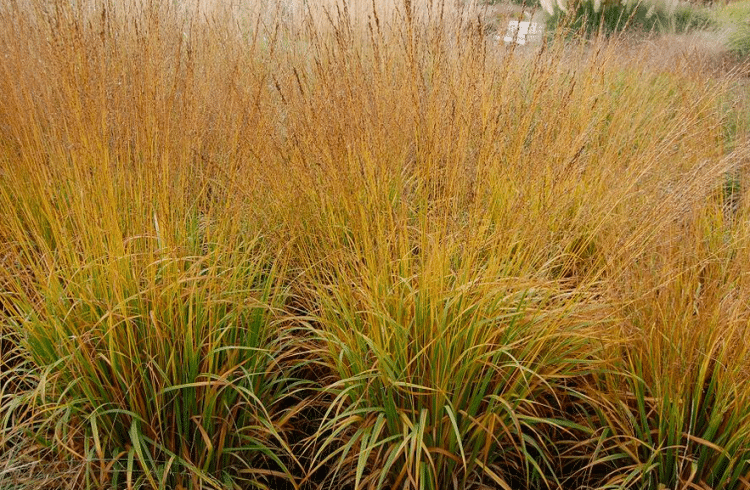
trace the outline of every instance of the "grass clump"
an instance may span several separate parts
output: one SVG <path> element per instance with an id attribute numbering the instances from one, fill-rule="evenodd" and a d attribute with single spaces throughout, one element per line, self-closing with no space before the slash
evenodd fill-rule
<path id="1" fill-rule="evenodd" d="M 736 55 L 740 57 L 746 57 L 750 52 L 750 26 L 747 21 L 750 15 L 750 3 L 743 1 L 731 2 L 718 9 L 715 13 L 715 17 L 722 25 L 727 32 L 727 38 L 726 42 L 727 48 Z"/>
<path id="2" fill-rule="evenodd" d="M 209 214 L 195 217 L 190 210 L 172 226 L 154 211 L 151 228 L 136 232 L 138 207 L 118 202 L 91 208 L 91 199 L 81 192 L 88 180 L 75 165 L 59 170 L 75 172 L 55 192 L 55 201 L 41 199 L 46 209 L 28 209 L 34 198 L 21 199 L 14 189 L 30 189 L 21 174 L 1 189 L 5 203 L 18 202 L 17 213 L 7 212 L 3 225 L 25 239 L 17 258 L 26 262 L 24 273 L 8 281 L 6 306 L 11 328 L 8 339 L 25 359 L 23 368 L 35 376 L 37 383 L 8 395 L 14 403 L 34 408 L 22 425 L 52 450 L 52 455 L 80 468 L 71 479 L 82 486 L 223 487 L 225 481 L 260 481 L 271 478 L 292 479 L 295 460 L 285 443 L 286 422 L 295 415 L 295 403 L 285 401 L 295 386 L 282 361 L 293 351 L 279 326 L 286 293 L 278 280 L 281 264 L 270 256 L 259 239 L 239 228 L 221 230 Z M 92 174 L 89 184 L 117 186 L 109 169 Z M 56 187 L 49 180 L 44 187 Z"/>
<path id="3" fill-rule="evenodd" d="M 589 434 L 588 429 L 563 415 L 581 396 L 567 387 L 593 371 L 598 345 L 589 324 L 570 313 L 574 299 L 549 282 L 514 280 L 505 276 L 497 263 L 484 268 L 449 245 L 434 245 L 414 255 L 408 248 L 390 262 L 364 260 L 369 265 L 342 267 L 336 271 L 336 281 L 315 291 L 320 303 L 312 332 L 322 343 L 320 357 L 331 368 L 333 379 L 324 389 L 332 401 L 322 420 L 321 432 L 309 441 L 315 452 L 314 463 L 328 468 L 326 479 L 337 487 L 352 483 L 357 487 L 411 486 L 418 488 L 470 487 L 481 484 L 515 487 L 528 485 L 559 486 L 564 449 Z"/>
<path id="4" fill-rule="evenodd" d="M 708 11 L 686 4 L 669 5 L 658 2 L 602 2 L 580 1 L 571 3 L 564 11 L 557 6 L 547 21 L 547 28 L 552 31 L 560 27 L 573 32 L 581 32 L 588 37 L 598 34 L 610 35 L 626 31 L 646 34 L 685 33 L 698 30 L 713 29 L 719 26 Z"/>
<path id="5" fill-rule="evenodd" d="M 44 367 L 42 384 L 32 392 L 36 402 L 52 414 L 39 426 L 40 436 L 59 442 L 61 451 L 87 463 L 85 479 L 116 486 L 125 481 L 138 485 L 163 486 L 196 485 L 199 478 L 248 475 L 290 474 L 278 456 L 284 452 L 283 419 L 291 415 L 278 409 L 289 384 L 278 367 L 283 349 L 272 319 L 279 300 L 265 269 L 262 257 L 252 246 L 246 251 L 255 257 L 227 266 L 209 256 L 194 262 L 187 258 L 163 257 L 142 265 L 142 272 L 131 262 L 137 259 L 126 254 L 113 263 L 84 264 L 73 273 L 61 267 L 44 271 L 47 287 L 37 291 L 39 304 L 16 301 L 17 314 L 26 319 L 18 327 L 26 333 L 21 345 L 29 351 L 35 364 Z M 106 279 L 132 273 L 133 289 L 127 290 L 128 280 L 120 279 L 115 290 Z"/>
<path id="6" fill-rule="evenodd" d="M 731 34 L 728 41 L 728 48 L 739 57 L 747 57 L 750 53 L 750 25 L 744 24 L 738 24 L 734 31 Z"/>
<path id="7" fill-rule="evenodd" d="M 735 288 L 739 286 L 735 252 L 744 245 L 727 236 L 725 225 L 733 219 L 723 208 L 727 198 L 726 194 L 681 225 L 688 227 L 694 240 L 668 246 L 660 245 L 662 252 L 655 260 L 632 268 L 641 291 L 626 308 L 626 328 L 632 342 L 621 353 L 627 388 L 620 391 L 619 416 L 630 423 L 622 428 L 618 446 L 632 463 L 632 469 L 626 474 L 620 474 L 623 483 L 656 488 L 660 484 L 682 487 L 696 483 L 711 488 L 741 488 L 747 469 L 747 454 L 750 444 L 747 420 L 743 418 L 746 389 L 746 353 L 737 341 L 746 335 L 746 311 L 736 303 Z M 684 246 L 691 249 L 679 251 Z"/>

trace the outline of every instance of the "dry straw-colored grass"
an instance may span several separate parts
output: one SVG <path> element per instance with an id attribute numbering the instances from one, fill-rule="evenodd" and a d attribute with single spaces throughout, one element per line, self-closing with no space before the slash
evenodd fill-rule
<path id="1" fill-rule="evenodd" d="M 0 385 L 0 488 L 663 488 L 750 488 L 749 323 L 747 149 L 730 99 L 737 75 L 691 70 L 622 53 L 617 41 L 582 44 L 553 38 L 536 50 L 497 46 L 488 38 L 478 6 L 441 2 L 270 3 L 65 2 L 30 0 L 0 4 L 0 290 L 2 351 Z"/>

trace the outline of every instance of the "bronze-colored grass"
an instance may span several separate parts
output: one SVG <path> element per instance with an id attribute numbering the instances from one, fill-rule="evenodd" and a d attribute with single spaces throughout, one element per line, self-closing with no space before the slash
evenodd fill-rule
<path id="1" fill-rule="evenodd" d="M 304 7 L 295 3 L 176 5 L 158 2 L 49 2 L 33 0 L 0 5 L 0 221 L 0 363 L 0 484 L 33 489 L 63 481 L 70 488 L 664 488 L 744 489 L 750 486 L 747 273 L 748 240 L 747 145 L 730 102 L 738 73 L 693 72 L 621 49 L 617 40 L 583 43 L 557 38 L 532 49 L 498 46 L 489 38 L 480 9 L 452 2 L 343 2 Z"/>

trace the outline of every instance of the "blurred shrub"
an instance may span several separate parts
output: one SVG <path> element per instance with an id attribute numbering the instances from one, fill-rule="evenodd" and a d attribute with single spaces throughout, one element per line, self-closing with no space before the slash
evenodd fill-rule
<path id="1" fill-rule="evenodd" d="M 618 3 L 602 1 L 576 1 L 569 5 L 564 5 L 564 0 L 558 0 L 556 5 L 549 4 L 550 0 L 543 0 L 544 8 L 551 14 L 547 21 L 547 27 L 551 31 L 561 27 L 578 32 L 582 32 L 589 36 L 597 33 L 610 34 L 627 30 L 643 32 L 667 32 L 682 33 L 694 30 L 714 27 L 716 23 L 706 12 L 687 5 L 677 5 L 673 2 L 663 2 L 623 1 Z"/>
<path id="2" fill-rule="evenodd" d="M 727 45 L 731 52 L 738 56 L 743 57 L 750 55 L 750 23 L 744 23 L 738 25 L 736 29 L 730 34 Z"/>

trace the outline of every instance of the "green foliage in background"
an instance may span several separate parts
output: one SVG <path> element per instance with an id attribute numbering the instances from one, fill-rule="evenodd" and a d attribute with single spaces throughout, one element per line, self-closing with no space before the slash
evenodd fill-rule
<path id="1" fill-rule="evenodd" d="M 644 33 L 683 33 L 695 30 L 715 28 L 717 24 L 705 10 L 686 5 L 678 5 L 672 11 L 659 3 L 637 2 L 607 3 L 597 9 L 592 1 L 577 1 L 568 6 L 567 13 L 556 7 L 555 13 L 547 19 L 547 26 L 550 31 L 561 28 L 574 32 L 583 32 L 587 37 L 599 33 L 607 35 L 625 31 Z"/>

